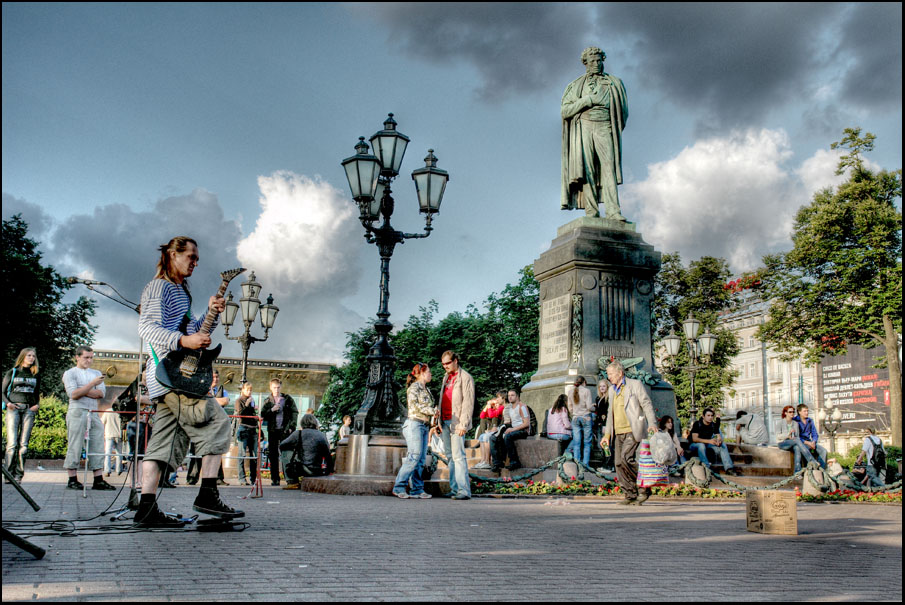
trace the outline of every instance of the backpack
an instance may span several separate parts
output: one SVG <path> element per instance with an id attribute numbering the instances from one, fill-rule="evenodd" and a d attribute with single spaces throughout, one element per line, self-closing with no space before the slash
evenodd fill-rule
<path id="1" fill-rule="evenodd" d="M 874 441 L 873 437 L 868 437 L 874 447 L 872 456 L 869 462 L 878 472 L 884 470 L 886 467 L 886 460 L 887 456 L 881 440 L 878 438 L 877 442 Z"/>
<path id="2" fill-rule="evenodd" d="M 533 436 L 537 435 L 538 429 L 538 424 L 537 419 L 535 413 L 532 408 L 526 405 L 529 415 L 529 425 L 528 436 Z"/>

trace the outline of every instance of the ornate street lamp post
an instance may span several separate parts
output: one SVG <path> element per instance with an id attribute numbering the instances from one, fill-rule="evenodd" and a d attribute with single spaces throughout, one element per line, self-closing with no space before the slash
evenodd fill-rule
<path id="1" fill-rule="evenodd" d="M 689 312 L 688 318 L 683 321 L 683 329 L 691 363 L 678 369 L 688 372 L 691 380 L 691 424 L 697 419 L 697 406 L 695 398 L 695 374 L 709 365 L 709 358 L 713 353 L 717 338 L 709 332 L 709 328 L 698 338 L 701 323 Z M 682 339 L 671 330 L 670 335 L 664 338 L 667 354 L 672 364 L 676 363 L 675 357 L 679 352 Z"/>
<path id="2" fill-rule="evenodd" d="M 221 315 L 221 322 L 224 326 L 226 339 L 238 341 L 242 347 L 243 353 L 241 385 L 246 381 L 248 351 L 252 343 L 266 341 L 269 335 L 269 330 L 273 327 L 279 308 L 274 305 L 272 294 L 268 298 L 266 304 L 262 305 L 258 297 L 261 291 L 261 285 L 255 281 L 255 275 L 252 270 L 247 281 L 241 284 L 243 296 L 238 304 L 234 302 L 232 292 L 229 292 L 225 308 Z M 240 307 L 245 327 L 244 333 L 236 337 L 229 337 L 229 329 L 233 324 Z M 250 334 L 250 329 L 259 310 L 261 324 L 265 331 L 264 338 L 257 338 Z"/>
<path id="3" fill-rule="evenodd" d="M 836 452 L 836 446 L 835 437 L 838 431 L 842 426 L 842 419 L 843 415 L 840 409 L 834 405 L 831 401 L 826 401 L 826 409 L 821 409 L 818 413 L 818 419 L 822 424 L 825 431 L 829 433 L 832 441 L 832 451 Z M 829 415 L 827 412 L 828 410 L 833 410 Z"/>
<path id="4" fill-rule="evenodd" d="M 437 160 L 431 148 L 425 158 L 425 166 L 412 172 L 421 213 L 425 214 L 426 227 L 423 234 L 410 234 L 395 230 L 389 222 L 395 208 L 390 183 L 398 176 L 405 151 L 410 139 L 396 130 L 396 123 L 391 112 L 384 124 L 384 128 L 369 138 L 375 154 L 369 153 L 369 147 L 362 136 L 355 148 L 356 154 L 342 161 L 354 200 L 358 205 L 366 242 L 377 245 L 381 262 L 380 299 L 375 326 L 377 338 L 368 355 L 369 368 L 367 390 L 363 402 L 354 419 L 355 434 L 398 435 L 407 412 L 399 401 L 398 392 L 401 387 L 394 379 L 395 353 L 387 340 L 393 326 L 389 321 L 389 265 L 395 246 L 409 239 L 428 237 L 432 230 L 432 217 L 438 212 L 449 176 L 447 172 L 436 167 Z M 381 215 L 384 221 L 377 227 Z"/>

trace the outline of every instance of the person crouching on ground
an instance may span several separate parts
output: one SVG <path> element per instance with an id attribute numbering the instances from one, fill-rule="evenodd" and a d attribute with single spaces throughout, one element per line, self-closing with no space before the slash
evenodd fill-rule
<path id="1" fill-rule="evenodd" d="M 300 429 L 294 431 L 278 445 L 281 453 L 288 453 L 288 459 L 284 465 L 284 470 L 288 484 L 281 489 L 285 490 L 300 490 L 300 477 L 322 476 L 333 473 L 333 459 L 330 453 L 329 443 L 325 435 L 318 429 L 319 423 L 313 414 L 304 414 L 300 422 Z"/>
<path id="2" fill-rule="evenodd" d="M 392 494 L 401 499 L 428 499 L 432 496 L 424 491 L 424 482 L 422 471 L 426 457 L 431 419 L 438 411 L 434 404 L 434 400 L 426 385 L 432 380 L 430 368 L 425 363 L 417 363 L 407 378 L 407 419 L 401 429 L 409 450 L 397 475 Z M 410 484 L 410 492 L 406 494 L 406 489 Z"/>

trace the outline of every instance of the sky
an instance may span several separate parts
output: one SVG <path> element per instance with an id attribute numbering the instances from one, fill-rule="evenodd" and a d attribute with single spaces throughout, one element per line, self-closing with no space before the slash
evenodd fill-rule
<path id="1" fill-rule="evenodd" d="M 378 4 L 3 3 L 2 13 L 2 218 L 21 213 L 47 262 L 63 275 L 103 281 L 135 302 L 154 273 L 159 245 L 180 234 L 198 240 L 201 260 L 191 281 L 197 315 L 221 282 L 217 273 L 240 265 L 250 269 L 281 310 L 268 340 L 251 346 L 250 357 L 333 363 L 341 360 L 347 335 L 377 315 L 380 261 L 375 247 L 366 243 L 340 162 L 353 154 L 359 136 L 371 137 L 392 111 L 401 132 L 412 138 L 394 192 L 393 227 L 414 234 L 424 229 L 410 176 L 431 148 L 451 177 L 431 236 L 397 246 L 390 268 L 390 320 L 398 326 L 434 298 L 442 317 L 499 292 L 550 245 L 558 227 L 582 215 L 560 210 L 561 96 L 567 84 L 584 73 L 580 52 L 591 45 L 606 51 L 605 71 L 623 79 L 630 112 L 623 135 L 623 185 L 618 189 L 624 214 L 656 251 L 680 253 L 685 263 L 705 255 L 725 257 L 735 273 L 756 269 L 765 254 L 788 249 L 795 212 L 818 190 L 841 182 L 834 173 L 839 153 L 829 147 L 850 126 L 878 135 L 869 164 L 894 171 L 902 166 L 902 9 L 900 3 L 600 4 L 470 3 Z M 88 295 L 98 301 L 96 347 L 120 350 L 138 349 L 137 314 L 77 285 L 68 296 Z M 213 341 L 224 343 L 224 355 L 241 356 L 240 348 L 218 329 Z"/>

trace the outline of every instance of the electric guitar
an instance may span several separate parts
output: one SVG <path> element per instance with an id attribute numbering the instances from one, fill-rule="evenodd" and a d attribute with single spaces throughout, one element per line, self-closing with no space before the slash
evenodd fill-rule
<path id="1" fill-rule="evenodd" d="M 213 377 L 213 362 L 219 355 L 222 345 L 218 344 L 215 348 L 194 350 L 181 347 L 167 354 L 157 365 L 155 375 L 161 385 L 178 393 L 195 398 L 205 397 L 210 389 Z M 223 297 L 231 280 L 246 270 L 245 268 L 238 268 L 220 273 L 222 281 L 216 296 Z M 217 313 L 209 308 L 199 332 L 210 335 Z"/>

